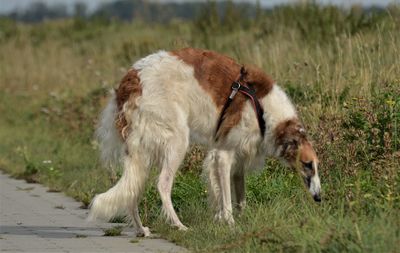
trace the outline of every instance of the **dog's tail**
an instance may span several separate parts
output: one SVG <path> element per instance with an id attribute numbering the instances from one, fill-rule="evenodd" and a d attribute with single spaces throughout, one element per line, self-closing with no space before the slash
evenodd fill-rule
<path id="1" fill-rule="evenodd" d="M 96 131 L 96 136 L 99 143 L 101 155 L 101 160 L 104 166 L 110 168 L 114 168 L 121 163 L 121 155 L 124 148 L 124 144 L 116 129 L 115 122 L 117 116 L 118 110 L 116 100 L 116 95 L 114 90 L 112 90 L 110 99 L 106 107 L 101 114 L 100 121 L 98 127 Z"/>
<path id="2" fill-rule="evenodd" d="M 100 146 L 102 162 L 108 167 L 122 165 L 124 169 L 123 174 L 115 186 L 110 189 L 106 192 L 98 195 L 94 198 L 90 206 L 89 221 L 100 219 L 108 221 L 114 217 L 121 215 L 127 215 L 129 210 L 132 210 L 132 205 L 136 204 L 144 185 L 147 175 L 147 171 L 142 156 L 134 153 L 127 157 L 122 154 L 125 146 L 116 128 L 115 121 L 118 111 L 116 101 L 116 94 L 112 92 L 110 101 L 102 113 L 99 126 L 96 133 Z"/>

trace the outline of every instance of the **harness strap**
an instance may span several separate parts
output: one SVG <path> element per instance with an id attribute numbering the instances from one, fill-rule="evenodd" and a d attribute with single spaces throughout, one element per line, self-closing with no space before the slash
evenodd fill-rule
<path id="1" fill-rule="evenodd" d="M 238 92 L 240 92 L 250 98 L 252 102 L 253 108 L 256 114 L 260 131 L 262 137 L 264 137 L 265 133 L 266 127 L 265 121 L 263 117 L 264 111 L 259 101 L 256 96 L 256 92 L 254 88 L 253 87 L 249 87 L 242 84 L 238 81 L 234 81 L 236 82 L 233 82 L 231 87 L 232 91 L 225 104 L 221 112 L 218 122 L 216 130 L 215 135 L 217 134 L 219 129 L 222 124 L 227 109 L 230 105 L 233 100 L 233 99 Z"/>

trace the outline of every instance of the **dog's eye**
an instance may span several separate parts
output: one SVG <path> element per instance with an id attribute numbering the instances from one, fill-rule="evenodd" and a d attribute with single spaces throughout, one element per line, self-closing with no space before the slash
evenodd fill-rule
<path id="1" fill-rule="evenodd" d="M 293 148 L 297 148 L 298 146 L 298 141 L 297 140 L 293 140 L 289 143 L 289 147 L 290 146 Z"/>
<path id="2" fill-rule="evenodd" d="M 283 145 L 283 148 L 284 152 L 295 151 L 298 149 L 298 141 L 296 140 L 290 140 L 286 141 Z"/>
<path id="3" fill-rule="evenodd" d="M 308 169 L 311 170 L 313 169 L 313 162 L 311 161 L 307 162 L 302 162 L 303 166 Z"/>

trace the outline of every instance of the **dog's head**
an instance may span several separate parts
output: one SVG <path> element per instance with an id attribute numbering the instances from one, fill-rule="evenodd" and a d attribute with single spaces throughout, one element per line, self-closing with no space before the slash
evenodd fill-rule
<path id="1" fill-rule="evenodd" d="M 275 133 L 276 138 L 277 154 L 287 164 L 292 168 L 297 170 L 302 177 L 307 188 L 315 201 L 319 202 L 321 201 L 320 192 L 321 187 L 318 172 L 318 158 L 311 144 L 307 138 L 305 130 L 301 123 L 296 119 L 292 119 L 279 124 Z"/>

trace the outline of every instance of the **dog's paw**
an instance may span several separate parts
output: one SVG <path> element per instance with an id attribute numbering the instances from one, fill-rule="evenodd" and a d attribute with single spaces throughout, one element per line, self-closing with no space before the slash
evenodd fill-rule
<path id="1" fill-rule="evenodd" d="M 219 211 L 215 214 L 214 219 L 214 221 L 219 222 L 223 221 L 223 217 L 222 219 L 223 215 L 222 217 L 222 213 L 223 212 Z"/>
<path id="2" fill-rule="evenodd" d="M 233 226 L 235 223 L 234 219 L 232 214 L 228 212 L 224 212 L 220 211 L 214 216 L 214 221 L 228 224 L 229 226 Z"/>
<path id="3" fill-rule="evenodd" d="M 139 229 L 137 229 L 136 233 L 136 237 L 149 237 L 151 235 L 150 230 L 148 227 L 143 227 Z"/>
<path id="4" fill-rule="evenodd" d="M 187 231 L 188 229 L 188 227 L 187 227 L 181 223 L 177 224 L 172 224 L 172 228 L 173 227 L 179 230 L 180 231 Z"/>
<path id="5" fill-rule="evenodd" d="M 243 214 L 244 210 L 245 209 L 247 204 L 246 205 L 246 201 L 242 201 L 242 202 L 238 204 L 237 208 L 240 215 Z"/>
<path id="6" fill-rule="evenodd" d="M 178 230 L 183 231 L 187 231 L 188 229 L 189 228 L 184 225 L 180 225 L 179 227 L 178 225 Z"/>
<path id="7" fill-rule="evenodd" d="M 235 222 L 233 217 L 234 216 L 230 215 L 227 217 L 225 217 L 224 221 L 225 219 L 226 223 L 231 227 L 234 226 Z"/>

